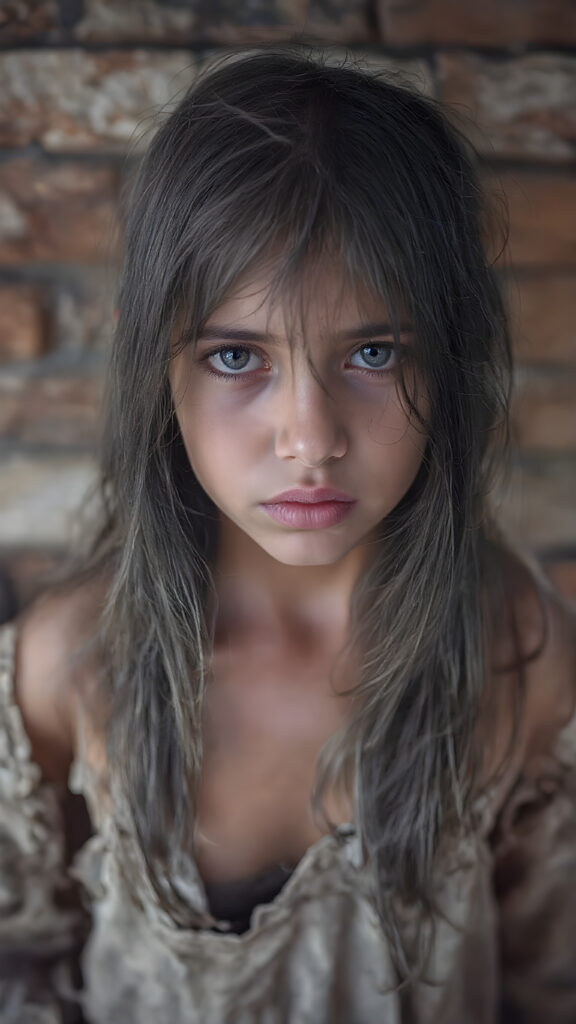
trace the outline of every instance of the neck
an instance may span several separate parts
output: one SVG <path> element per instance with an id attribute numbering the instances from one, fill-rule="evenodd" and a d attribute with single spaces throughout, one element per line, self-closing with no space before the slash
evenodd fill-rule
<path id="1" fill-rule="evenodd" d="M 260 634 L 272 638 L 289 636 L 304 629 L 323 637 L 339 636 L 341 641 L 347 630 L 351 599 L 354 587 L 367 562 L 369 551 L 369 544 L 356 547 L 336 564 L 315 566 L 295 566 L 282 563 L 273 558 L 233 523 L 223 519 L 221 524 L 215 577 L 218 597 L 218 618 L 217 633 L 222 637 Z"/>

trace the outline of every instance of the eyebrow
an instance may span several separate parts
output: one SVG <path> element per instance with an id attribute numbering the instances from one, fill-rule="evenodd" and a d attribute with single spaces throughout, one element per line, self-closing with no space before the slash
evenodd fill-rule
<path id="1" fill-rule="evenodd" d="M 212 324 L 204 327 L 198 335 L 198 340 L 221 340 L 241 342 L 265 342 L 269 344 L 280 344 L 282 340 L 273 335 L 251 330 L 235 328 L 225 325 Z M 376 336 L 393 336 L 393 329 L 391 324 L 387 322 L 363 324 L 348 330 L 338 332 L 335 336 L 338 340 L 348 341 L 361 340 L 367 337 Z M 399 328 L 399 333 L 412 333 L 412 326 L 407 323 L 400 323 Z"/>

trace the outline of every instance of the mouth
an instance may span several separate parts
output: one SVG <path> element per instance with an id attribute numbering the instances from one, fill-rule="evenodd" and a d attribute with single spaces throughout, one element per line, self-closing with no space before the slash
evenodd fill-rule
<path id="1" fill-rule="evenodd" d="M 323 488 L 312 490 L 294 490 L 285 492 L 266 502 L 262 502 L 262 507 L 273 520 L 284 526 L 299 530 L 322 529 L 340 524 L 347 518 L 356 503 L 355 499 L 339 491 Z"/>

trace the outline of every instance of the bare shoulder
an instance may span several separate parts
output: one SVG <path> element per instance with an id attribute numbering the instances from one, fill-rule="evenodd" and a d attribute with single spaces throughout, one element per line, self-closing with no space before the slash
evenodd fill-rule
<path id="1" fill-rule="evenodd" d="M 89 685 L 90 661 L 85 652 L 94 619 L 102 605 L 104 591 L 101 583 L 82 583 L 44 594 L 18 618 L 15 673 L 15 695 L 32 748 L 32 755 L 49 781 L 66 782 L 76 746 L 75 727 L 76 718 L 75 707 L 83 688 Z"/>

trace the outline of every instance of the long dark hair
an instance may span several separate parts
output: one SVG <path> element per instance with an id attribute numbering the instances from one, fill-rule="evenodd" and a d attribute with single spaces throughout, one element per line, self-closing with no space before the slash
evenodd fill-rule
<path id="1" fill-rule="evenodd" d="M 481 764 L 477 727 L 487 682 L 485 592 L 490 554 L 497 542 L 488 503 L 495 437 L 506 420 L 510 377 L 510 350 L 505 318 L 493 269 L 484 254 L 488 222 L 469 147 L 435 103 L 390 76 L 294 48 L 229 56 L 203 74 L 159 129 L 139 166 L 126 219 L 124 267 L 118 301 L 119 315 L 109 368 L 101 485 L 103 512 L 89 565 L 110 579 L 100 636 L 111 778 L 128 810 L 134 835 L 161 904 L 183 925 L 194 927 L 196 917 L 174 883 L 176 867 L 192 847 L 198 782 L 202 765 L 202 709 L 214 632 L 212 567 L 216 548 L 216 510 L 195 479 L 183 449 L 168 381 L 171 341 L 183 323 L 187 345 L 245 271 L 275 253 L 275 287 L 295 287 L 311 260 L 336 254 L 345 273 L 387 301 L 396 327 L 406 313 L 417 337 L 416 356 L 429 400 L 425 459 L 413 486 L 385 521 L 369 568 L 358 582 L 352 601 L 351 642 L 359 654 L 356 712 L 344 731 L 330 740 L 319 757 L 313 807 L 319 812 L 328 786 L 339 784 L 354 792 L 355 812 L 367 859 L 373 868 L 378 910 L 401 969 L 409 972 L 397 924 L 398 902 L 415 903 L 425 915 L 433 912 L 433 873 L 443 838 L 466 825 Z M 404 385 L 404 400 L 416 415 L 414 396 Z"/>

